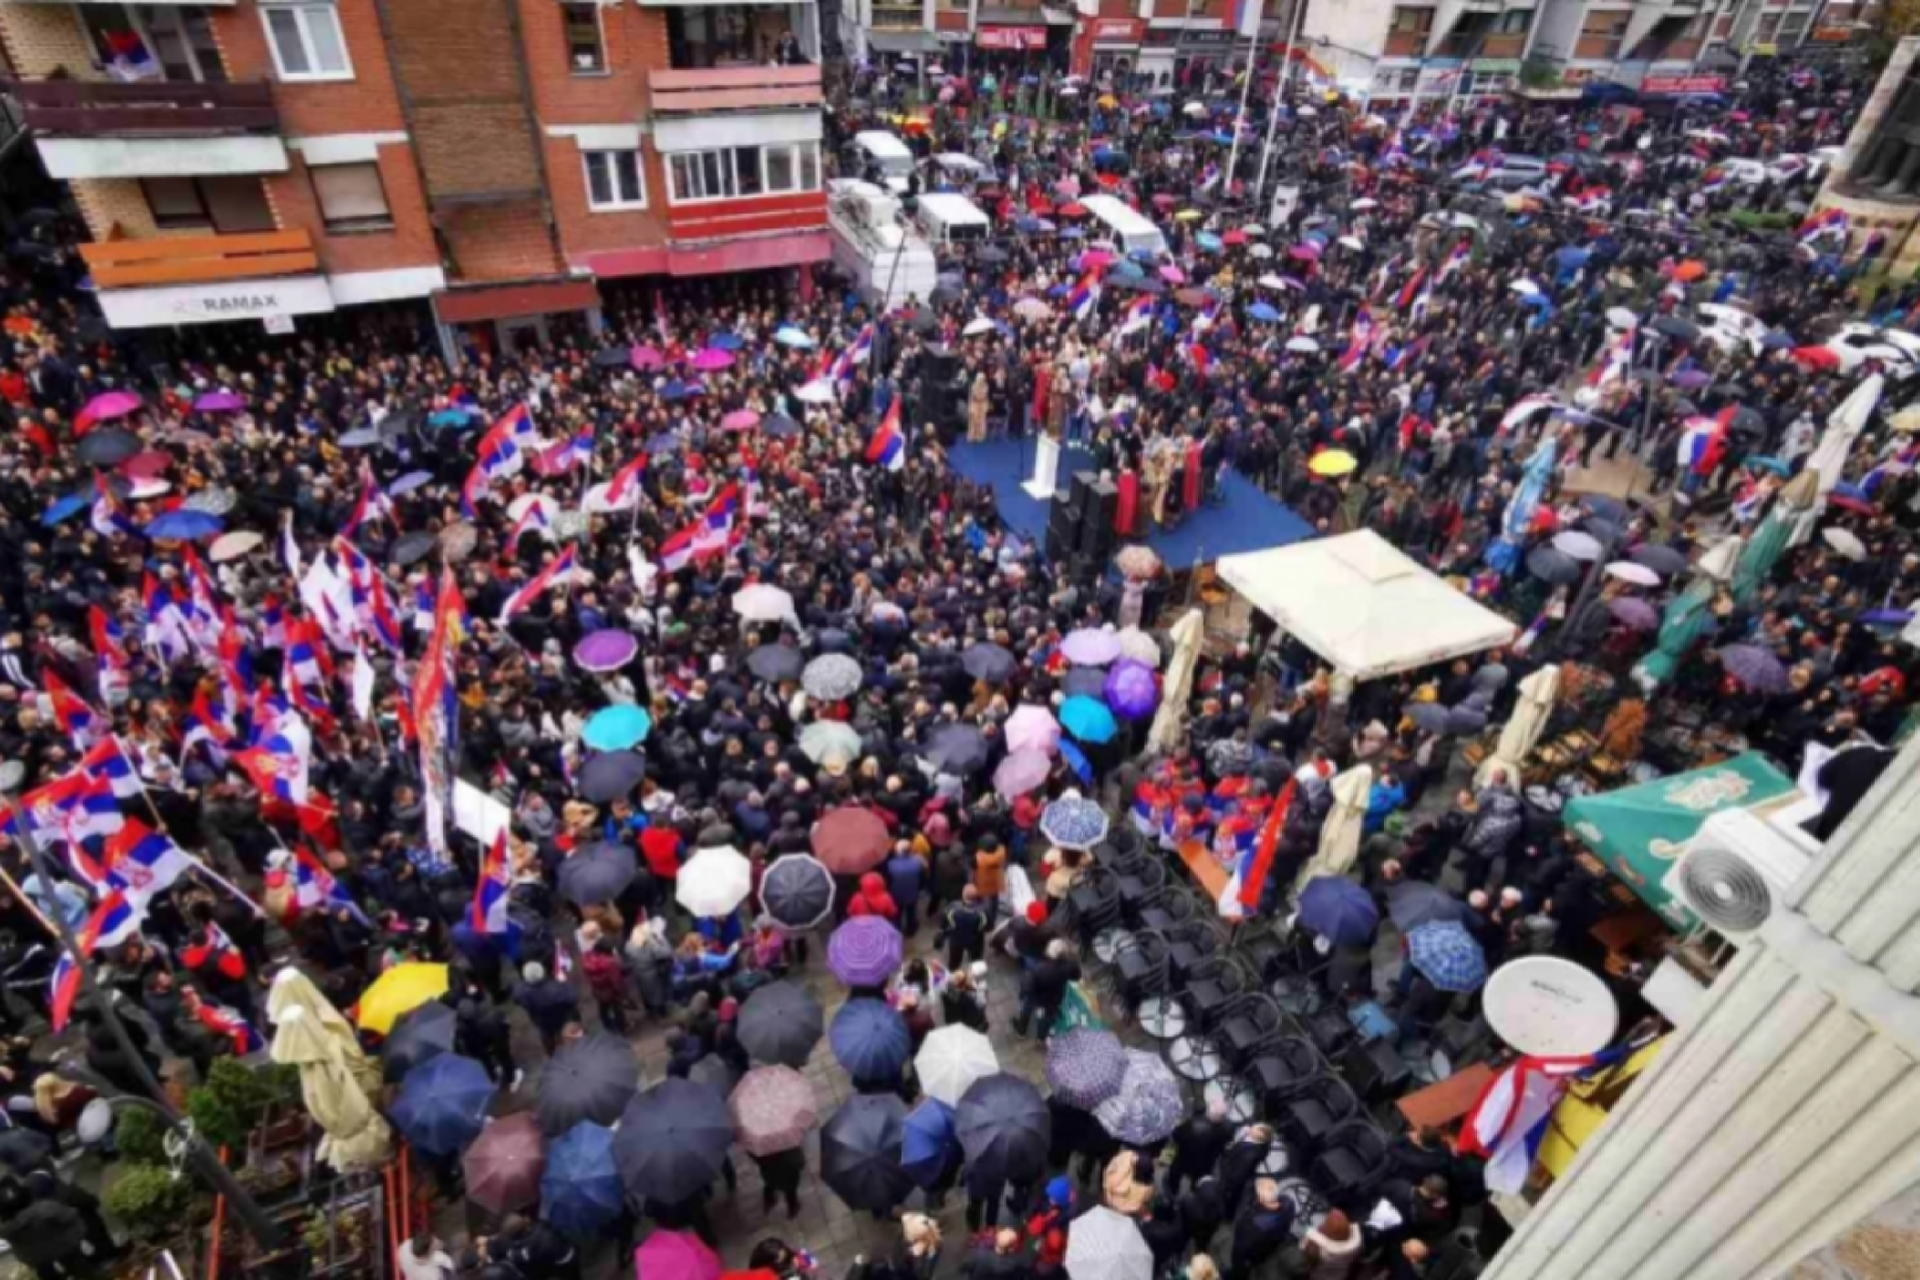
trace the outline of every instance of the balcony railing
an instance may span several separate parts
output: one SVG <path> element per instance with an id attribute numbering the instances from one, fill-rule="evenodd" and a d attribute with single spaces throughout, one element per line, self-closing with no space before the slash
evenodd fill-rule
<path id="1" fill-rule="evenodd" d="M 894 30 L 917 29 L 924 27 L 924 13 L 921 6 L 888 6 L 874 5 L 871 11 L 871 28 L 878 30 Z"/>
<path id="2" fill-rule="evenodd" d="M 1430 33 L 1426 31 L 1392 31 L 1387 36 L 1383 56 L 1394 57 L 1411 57 L 1423 55 Z"/>
<path id="3" fill-rule="evenodd" d="M 653 112 L 699 112 L 818 107 L 822 101 L 821 72 L 816 65 L 795 66 L 720 68 L 693 70 L 653 71 L 649 73 L 650 102 Z"/>
<path id="4" fill-rule="evenodd" d="M 1502 33 L 1484 37 L 1474 55 L 1479 58 L 1496 59 L 1519 58 L 1525 49 L 1526 37 L 1524 33 Z"/>
<path id="5" fill-rule="evenodd" d="M 1614 35 L 1582 35 L 1575 43 L 1573 56 L 1578 59 L 1587 60 L 1613 60 L 1619 58 L 1624 41 L 1624 33 Z"/>
<path id="6" fill-rule="evenodd" d="M 28 126 L 40 134 L 73 136 L 168 135 L 280 131 L 280 119 L 268 83 L 130 83 L 70 80 L 16 81 L 8 89 L 20 104 Z"/>
<path id="7" fill-rule="evenodd" d="M 320 269 L 309 232 L 297 229 L 262 233 L 105 241 L 80 247 L 97 286 L 104 289 L 208 283 L 311 273 Z"/>

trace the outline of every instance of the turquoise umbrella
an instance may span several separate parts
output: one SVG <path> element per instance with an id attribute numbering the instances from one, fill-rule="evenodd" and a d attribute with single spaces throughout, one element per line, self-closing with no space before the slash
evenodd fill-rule
<path id="1" fill-rule="evenodd" d="M 650 715 L 644 710 L 634 705 L 618 704 L 604 708 L 589 719 L 583 731 L 583 741 L 591 748 L 602 751 L 616 751 L 628 749 L 645 740 L 652 727 Z"/>
<path id="2" fill-rule="evenodd" d="M 1110 741 L 1117 731 L 1117 724 L 1112 713 L 1105 704 L 1091 697 L 1079 695 L 1067 699 L 1061 707 L 1059 719 L 1066 731 L 1083 742 L 1101 744 Z"/>

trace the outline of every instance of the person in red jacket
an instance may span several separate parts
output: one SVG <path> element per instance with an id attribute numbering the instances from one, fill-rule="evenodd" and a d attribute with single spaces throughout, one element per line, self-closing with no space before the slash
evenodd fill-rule
<path id="1" fill-rule="evenodd" d="M 682 838 L 675 828 L 662 822 L 648 827 L 639 834 L 640 851 L 650 873 L 658 880 L 670 884 L 676 879 L 681 859 Z"/>
<path id="2" fill-rule="evenodd" d="M 874 915 L 896 923 L 899 918 L 899 909 L 887 888 L 884 878 L 878 872 L 868 872 L 861 877 L 859 888 L 848 902 L 847 913 L 849 917 Z"/>

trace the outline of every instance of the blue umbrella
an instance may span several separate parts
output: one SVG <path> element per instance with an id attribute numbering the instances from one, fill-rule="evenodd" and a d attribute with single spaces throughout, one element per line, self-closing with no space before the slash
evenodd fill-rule
<path id="1" fill-rule="evenodd" d="M 582 739 L 588 747 L 601 751 L 615 751 L 628 749 L 645 740 L 652 726 L 651 717 L 645 710 L 631 704 L 615 704 L 602 709 L 590 717 L 583 730 Z"/>
<path id="2" fill-rule="evenodd" d="M 1084 695 L 1077 695 L 1067 699 L 1061 708 L 1059 719 L 1066 731 L 1082 741 L 1096 745 L 1106 743 L 1114 737 L 1117 727 L 1113 714 L 1103 703 Z"/>
<path id="3" fill-rule="evenodd" d="M 224 530 L 224 521 L 219 517 L 205 512 L 182 508 L 157 517 L 147 524 L 144 531 L 149 538 L 188 541 L 215 536 Z"/>
<path id="4" fill-rule="evenodd" d="M 801 434 L 803 429 L 800 423 L 785 414 L 775 412 L 761 419 L 757 429 L 763 434 L 776 439 L 790 438 Z"/>
<path id="5" fill-rule="evenodd" d="M 645 450 L 649 455 L 656 456 L 677 452 L 682 443 L 679 436 L 670 432 L 655 434 L 645 442 Z"/>
<path id="6" fill-rule="evenodd" d="M 743 349 L 746 345 L 746 341 L 734 333 L 722 333 L 711 338 L 708 343 L 709 347 L 731 352 Z"/>
<path id="7" fill-rule="evenodd" d="M 778 329 L 774 336 L 775 342 L 781 345 L 801 349 L 812 349 L 817 345 L 814 339 L 796 326 L 788 325 Z"/>
<path id="8" fill-rule="evenodd" d="M 1833 495 L 1863 502 L 1871 502 L 1871 496 L 1864 487 L 1859 484 L 1841 481 L 1835 484 L 1832 490 Z"/>
<path id="9" fill-rule="evenodd" d="M 1196 242 L 1202 250 L 1209 252 L 1219 252 L 1224 248 L 1224 244 L 1220 237 L 1210 232 L 1201 232 L 1196 235 Z"/>
<path id="10" fill-rule="evenodd" d="M 473 424 L 474 418 L 469 410 L 458 408 L 450 408 L 437 411 L 428 417 L 428 425 L 434 429 L 463 430 Z"/>
<path id="11" fill-rule="evenodd" d="M 1361 886 L 1342 876 L 1317 876 L 1309 882 L 1299 897 L 1299 923 L 1337 946 L 1360 946 L 1369 942 L 1378 923 L 1378 912 L 1369 894 Z"/>
<path id="12" fill-rule="evenodd" d="M 936 1099 L 926 1098 L 904 1119 L 901 1167 L 918 1187 L 927 1188 L 933 1187 L 961 1153 L 954 1127 L 954 1114 L 951 1108 Z"/>
<path id="13" fill-rule="evenodd" d="M 1476 991 L 1487 979 L 1486 959 L 1480 946 L 1462 924 L 1456 921 L 1438 921 L 1417 927 L 1407 934 L 1409 962 L 1439 990 L 1456 993 Z"/>
<path id="14" fill-rule="evenodd" d="M 1745 465 L 1750 468 L 1763 469 L 1783 477 L 1789 474 L 1791 469 L 1788 463 L 1777 457 L 1763 455 L 1748 457 L 1745 461 Z"/>
<path id="15" fill-rule="evenodd" d="M 906 1024 L 899 1014 L 881 1000 L 863 997 L 850 1000 L 835 1014 L 828 1032 L 829 1042 L 836 1059 L 855 1080 L 886 1080 L 896 1076 L 908 1059 L 911 1049 L 911 1040 Z"/>
<path id="16" fill-rule="evenodd" d="M 1103 809 L 1096 801 L 1076 796 L 1067 796 L 1050 802 L 1043 811 L 1039 823 L 1040 831 L 1056 846 L 1085 850 L 1105 839 L 1109 829 L 1109 821 Z"/>
<path id="17" fill-rule="evenodd" d="M 1108 147 L 1095 148 L 1092 159 L 1097 163 L 1106 162 L 1122 158 L 1124 153 Z"/>
<path id="18" fill-rule="evenodd" d="M 426 471 L 414 471 L 401 476 L 389 485 L 387 493 L 391 496 L 402 496 L 417 489 L 433 480 L 433 473 Z"/>
<path id="19" fill-rule="evenodd" d="M 40 522 L 47 527 L 53 527 L 90 506 L 91 499 L 84 495 L 74 494 L 58 499 L 45 511 Z"/>
<path id="20" fill-rule="evenodd" d="M 1780 330 L 1774 330 L 1764 335 L 1761 340 L 1763 348 L 1773 350 L 1789 349 L 1799 345 L 1796 339 L 1787 332 Z"/>
<path id="21" fill-rule="evenodd" d="M 1585 265 L 1591 256 L 1591 251 L 1584 248 L 1570 246 L 1558 250 L 1555 256 L 1556 264 L 1563 270 L 1576 270 Z"/>
<path id="22" fill-rule="evenodd" d="M 624 1204 L 624 1189 L 612 1154 L 613 1132 L 606 1127 L 583 1120 L 547 1146 L 547 1164 L 541 1182 L 541 1217 L 561 1232 L 577 1240 L 589 1240 L 619 1217 Z"/>
<path id="23" fill-rule="evenodd" d="M 1069 740 L 1062 739 L 1058 744 L 1060 755 L 1084 785 L 1093 785 L 1094 773 L 1090 762 L 1081 749 Z"/>
<path id="24" fill-rule="evenodd" d="M 1063 239 L 1076 240 L 1084 238 L 1087 234 L 1082 228 L 1071 226 L 1066 228 L 1059 233 Z"/>
<path id="25" fill-rule="evenodd" d="M 1036 234 L 1049 229 L 1049 225 L 1039 218 L 1031 216 L 1023 216 L 1015 220 L 1015 229 L 1023 234 Z"/>
<path id="26" fill-rule="evenodd" d="M 457 1152 L 481 1133 L 496 1088 L 479 1062 L 454 1054 L 442 1054 L 409 1071 L 390 1114 L 394 1123 L 411 1144 L 432 1156 L 447 1156 Z"/>
<path id="27" fill-rule="evenodd" d="M 660 394 L 663 399 L 674 401 L 690 398 L 702 394 L 704 390 L 703 386 L 697 382 L 685 382 L 678 380 L 671 380 L 661 389 Z"/>
<path id="28" fill-rule="evenodd" d="M 1252 319 L 1262 322 L 1275 322 L 1281 319 L 1281 313 L 1271 305 L 1263 301 L 1257 301 L 1248 308 L 1248 314 Z"/>

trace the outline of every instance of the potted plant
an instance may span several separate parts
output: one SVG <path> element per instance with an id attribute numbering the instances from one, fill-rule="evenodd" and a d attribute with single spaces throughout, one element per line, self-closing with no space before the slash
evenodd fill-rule
<path id="1" fill-rule="evenodd" d="M 190 1180 L 176 1177 L 169 1168 L 158 1164 L 135 1162 L 122 1165 L 102 1197 L 103 1208 L 134 1240 L 152 1242 L 181 1228 L 193 1206 L 197 1190 Z"/>

